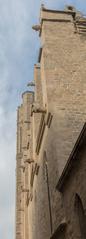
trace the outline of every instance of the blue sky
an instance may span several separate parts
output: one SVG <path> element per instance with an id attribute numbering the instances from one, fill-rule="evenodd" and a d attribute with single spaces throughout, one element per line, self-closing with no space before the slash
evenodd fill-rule
<path id="1" fill-rule="evenodd" d="M 86 0 L 47 0 L 43 1 L 39 0 L 0 0 L 0 238 L 5 239 L 14 239 L 14 228 L 15 224 L 14 220 L 15 210 L 15 170 L 16 138 L 16 110 L 21 101 L 21 93 L 28 88 L 26 86 L 28 82 L 33 80 L 33 66 L 37 61 L 39 45 L 40 45 L 38 34 L 31 29 L 32 25 L 38 23 L 39 19 L 39 11 L 41 3 L 45 3 L 46 7 L 56 9 L 63 9 L 65 4 L 71 4 L 75 6 L 79 10 L 86 14 Z"/>

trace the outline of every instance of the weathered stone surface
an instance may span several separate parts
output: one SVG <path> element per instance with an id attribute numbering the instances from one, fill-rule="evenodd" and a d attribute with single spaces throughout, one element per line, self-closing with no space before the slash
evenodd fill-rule
<path id="1" fill-rule="evenodd" d="M 23 104 L 18 108 L 17 131 L 17 156 L 16 179 L 17 184 L 16 197 L 17 206 L 16 215 L 16 228 L 18 227 L 17 223 L 22 222 L 20 239 L 46 239 L 52 238 L 52 234 L 57 230 L 58 234 L 58 238 L 65 238 L 59 231 L 60 225 L 63 231 L 63 227 L 65 219 L 70 225 L 68 230 L 67 228 L 66 238 L 77 239 L 81 238 L 78 230 L 78 234 L 73 234 L 73 228 L 74 224 L 73 219 L 74 215 L 73 208 L 73 197 L 75 194 L 76 189 L 82 190 L 83 197 L 85 200 L 86 194 L 84 187 L 85 183 L 85 156 L 83 156 L 84 151 L 80 156 L 82 158 L 82 162 L 74 168 L 74 173 L 71 171 L 71 177 L 66 186 L 63 194 L 56 189 L 57 183 L 68 160 L 70 154 L 74 146 L 84 124 L 86 120 L 86 108 L 85 106 L 86 98 L 86 41 L 85 34 L 79 34 L 78 28 L 79 22 L 77 22 L 75 17 L 79 15 L 73 11 L 55 11 L 42 8 L 41 11 L 41 23 L 40 34 L 42 45 L 41 53 L 39 58 L 40 62 L 34 66 L 34 77 L 35 87 L 34 98 L 33 96 L 33 92 L 25 92 L 23 95 Z M 31 115 L 31 108 L 32 104 L 38 104 L 40 109 L 46 109 L 46 112 L 41 111 L 39 112 L 34 110 Z M 29 189 L 28 194 L 24 192 L 21 193 L 21 183 L 24 189 Z M 25 160 L 25 171 L 21 170 L 20 166 L 24 164 Z M 81 178 L 83 178 L 83 183 L 80 185 Z M 29 165 L 27 161 L 31 159 L 31 163 Z M 25 211 L 18 211 L 21 207 Z M 16 239 L 19 239 L 19 238 L 16 232 Z"/>

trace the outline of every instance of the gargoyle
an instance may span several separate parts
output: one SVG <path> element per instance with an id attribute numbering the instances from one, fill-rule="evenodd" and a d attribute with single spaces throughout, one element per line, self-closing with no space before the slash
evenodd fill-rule
<path id="1" fill-rule="evenodd" d="M 22 192 L 27 192 L 28 194 L 29 190 L 30 189 L 25 188 L 24 189 L 21 185 L 21 188 Z"/>
<path id="2" fill-rule="evenodd" d="M 30 82 L 26 85 L 29 86 L 35 86 L 35 83 L 34 82 Z"/>
<path id="3" fill-rule="evenodd" d="M 44 4 L 41 4 L 41 9 L 44 10 L 46 9 Z"/>
<path id="4" fill-rule="evenodd" d="M 30 164 L 34 162 L 34 160 L 32 159 L 27 159 L 23 162 L 25 163 L 29 163 Z"/>
<path id="5" fill-rule="evenodd" d="M 31 115 L 32 117 L 33 113 L 46 113 L 46 109 L 41 107 L 36 103 L 34 103 L 33 105 L 32 103 L 31 111 Z"/>
<path id="6" fill-rule="evenodd" d="M 32 29 L 36 31 L 40 31 L 41 29 L 41 25 L 34 25 L 33 24 Z"/>

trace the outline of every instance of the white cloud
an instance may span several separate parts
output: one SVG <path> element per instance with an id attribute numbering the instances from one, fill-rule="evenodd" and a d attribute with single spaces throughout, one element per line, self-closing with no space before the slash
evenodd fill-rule
<path id="1" fill-rule="evenodd" d="M 13 0 L 9 1 L 5 0 L 1 0 L 0 3 L 0 238 L 7 238 L 11 239 L 15 238 L 14 231 L 15 222 L 14 224 L 15 214 L 15 161 L 16 163 L 15 157 L 16 145 L 15 147 L 16 135 L 16 107 L 18 103 L 19 99 L 18 92 L 22 92 L 24 81 L 28 79 L 24 79 L 24 74 L 26 70 L 26 66 L 22 62 L 27 60 L 27 54 L 30 52 L 28 47 L 28 53 L 26 52 L 25 47 L 26 41 L 30 42 L 31 40 L 29 36 L 28 30 L 29 26 L 30 15 L 28 15 L 27 2 L 18 0 Z"/>

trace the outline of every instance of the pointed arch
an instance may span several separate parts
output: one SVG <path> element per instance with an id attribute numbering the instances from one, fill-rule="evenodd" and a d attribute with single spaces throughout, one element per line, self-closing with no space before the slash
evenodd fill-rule
<path id="1" fill-rule="evenodd" d="M 75 212 L 77 215 L 77 217 L 79 225 L 82 238 L 82 239 L 86 239 L 86 217 L 83 205 L 82 201 L 79 195 L 76 193 L 75 198 Z"/>

